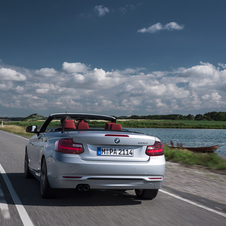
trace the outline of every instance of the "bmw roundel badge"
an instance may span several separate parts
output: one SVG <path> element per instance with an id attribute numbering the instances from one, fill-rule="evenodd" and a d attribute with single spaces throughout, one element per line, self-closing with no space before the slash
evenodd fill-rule
<path id="1" fill-rule="evenodd" d="M 116 144 L 120 143 L 120 139 L 119 138 L 115 138 L 114 141 Z"/>

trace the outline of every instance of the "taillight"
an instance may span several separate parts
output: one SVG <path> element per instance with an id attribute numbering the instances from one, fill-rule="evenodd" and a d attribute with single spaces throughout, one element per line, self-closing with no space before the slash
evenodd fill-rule
<path id="1" fill-rule="evenodd" d="M 147 146 L 146 153 L 148 156 L 159 156 L 164 154 L 163 144 L 161 142 L 157 141 L 155 141 L 154 145 Z"/>
<path id="2" fill-rule="evenodd" d="M 74 139 L 68 138 L 64 139 L 62 139 L 55 142 L 55 151 L 63 153 L 72 154 L 80 154 L 84 152 L 83 145 L 78 143 L 74 143 L 73 140 Z"/>

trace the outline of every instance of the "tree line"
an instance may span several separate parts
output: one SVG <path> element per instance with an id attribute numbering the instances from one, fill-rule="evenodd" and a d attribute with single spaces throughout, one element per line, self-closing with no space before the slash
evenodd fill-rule
<path id="1" fill-rule="evenodd" d="M 158 115 L 146 115 L 138 116 L 140 115 L 122 116 L 113 116 L 116 117 L 118 119 L 145 119 L 164 120 L 185 120 L 210 121 L 226 121 L 226 112 L 220 112 L 212 111 L 214 112 L 209 112 L 204 114 L 190 115 L 192 114 L 184 115 L 178 114 Z M 45 117 L 36 113 L 25 117 L 0 117 L 1 121 L 3 119 L 7 121 L 27 121 L 44 120 L 47 118 Z"/>
<path id="2" fill-rule="evenodd" d="M 190 115 L 192 114 L 185 115 L 177 114 L 159 115 L 151 115 L 141 116 L 137 115 L 125 116 L 116 117 L 116 118 L 121 119 L 146 119 L 165 120 L 191 120 L 204 121 L 202 120 L 211 121 L 226 121 L 226 112 L 220 112 L 212 111 L 214 112 L 209 112 L 204 114 Z"/>

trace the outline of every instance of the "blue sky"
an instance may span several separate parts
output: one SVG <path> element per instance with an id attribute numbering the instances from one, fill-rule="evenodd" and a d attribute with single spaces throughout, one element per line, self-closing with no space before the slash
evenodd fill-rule
<path id="1" fill-rule="evenodd" d="M 45 115 L 56 112 L 84 112 L 117 115 L 179 114 L 195 114 L 213 111 L 226 111 L 226 54 L 226 18 L 225 14 L 226 2 L 222 0 L 211 1 L 207 0 L 157 0 L 104 1 L 89 0 L 77 1 L 68 0 L 22 1 L 0 0 L 0 116 L 26 116 L 33 113 Z"/>

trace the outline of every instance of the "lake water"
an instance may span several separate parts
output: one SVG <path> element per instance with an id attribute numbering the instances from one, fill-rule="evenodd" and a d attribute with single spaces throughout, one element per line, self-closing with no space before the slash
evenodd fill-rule
<path id="1" fill-rule="evenodd" d="M 174 143 L 174 145 L 177 145 L 177 143 L 182 143 L 184 147 L 185 146 L 190 147 L 188 146 L 193 147 L 210 146 L 219 145 L 218 149 L 214 152 L 224 158 L 226 157 L 226 130 L 214 129 L 178 129 L 156 128 L 126 128 L 127 130 L 134 131 L 142 133 L 149 135 L 155 136 L 159 138 L 163 144 L 165 143 L 170 144 L 171 139 Z"/>

